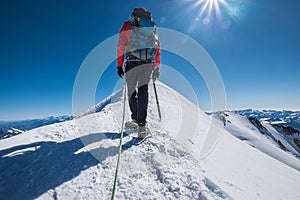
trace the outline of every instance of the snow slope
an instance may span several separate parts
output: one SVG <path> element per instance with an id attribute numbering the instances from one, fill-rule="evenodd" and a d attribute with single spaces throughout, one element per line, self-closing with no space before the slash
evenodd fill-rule
<path id="1" fill-rule="evenodd" d="M 116 195 L 116 199 L 300 199 L 299 185 L 300 179 L 300 173 L 296 168 L 300 166 L 299 160 L 293 160 L 295 168 L 277 160 L 231 135 L 216 119 L 212 119 L 182 96 L 162 83 L 158 83 L 158 92 L 162 111 L 163 121 L 159 122 L 152 88 L 149 88 L 150 94 L 150 102 L 148 114 L 148 120 L 149 126 L 152 131 L 152 137 L 141 143 L 134 137 L 137 133 L 125 133 Z M 119 92 L 93 108 L 98 113 L 92 113 L 93 109 L 73 120 L 34 129 L 13 137 L 0 141 L 0 199 L 110 199 L 117 157 L 121 119 L 123 97 Z M 207 140 L 219 130 L 223 130 L 221 137 L 215 137 L 218 141 L 211 152 L 203 160 L 201 156 Z M 128 105 L 125 118 L 129 119 Z"/>
<path id="2" fill-rule="evenodd" d="M 261 123 L 252 119 L 254 122 L 252 123 L 248 118 L 229 112 L 221 112 L 213 115 L 214 118 L 219 120 L 223 124 L 225 129 L 230 133 L 244 142 L 278 160 L 300 171 L 299 159 L 297 159 L 295 155 L 299 156 L 297 151 L 288 141 L 267 122 L 260 124 Z M 285 151 L 282 150 L 280 144 L 279 146 L 278 140 L 280 140 L 281 145 L 284 145 Z M 256 122 L 258 124 L 252 124 Z"/>

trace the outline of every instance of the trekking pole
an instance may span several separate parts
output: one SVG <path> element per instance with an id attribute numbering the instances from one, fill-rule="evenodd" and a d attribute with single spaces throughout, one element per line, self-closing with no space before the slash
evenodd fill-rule
<path id="1" fill-rule="evenodd" d="M 161 113 L 159 104 L 157 92 L 156 87 L 155 81 L 153 79 L 153 86 L 156 100 L 157 108 L 158 108 L 158 112 L 160 121 L 161 121 Z"/>
<path id="2" fill-rule="evenodd" d="M 120 160 L 122 149 L 122 142 L 124 130 L 125 113 L 126 96 L 126 76 L 124 75 L 125 82 L 124 87 L 124 94 L 123 111 L 122 121 L 120 137 L 119 149 L 117 161 L 116 169 L 115 173 L 113 189 L 112 193 L 111 200 L 114 200 L 117 184 L 118 174 Z"/>

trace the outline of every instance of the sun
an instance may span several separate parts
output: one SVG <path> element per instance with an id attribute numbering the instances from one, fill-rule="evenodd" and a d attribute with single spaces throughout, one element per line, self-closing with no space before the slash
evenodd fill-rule
<path id="1" fill-rule="evenodd" d="M 190 23 L 188 26 L 188 31 L 192 33 L 198 30 L 206 30 L 210 32 L 213 31 L 224 30 L 229 30 L 232 24 L 237 23 L 241 23 L 244 18 L 246 17 L 247 9 L 250 0 L 181 0 L 185 2 L 184 5 L 187 6 L 186 9 L 183 9 L 183 14 L 189 17 Z"/>
<path id="2" fill-rule="evenodd" d="M 230 7 L 226 0 L 198 0 L 194 2 L 192 6 L 194 8 L 199 8 L 199 12 L 198 17 L 199 18 L 204 15 L 207 15 L 204 17 L 209 18 L 210 18 L 215 14 L 216 17 L 219 21 L 222 20 L 222 15 L 220 7 L 222 6 L 226 8 L 228 8 Z"/>

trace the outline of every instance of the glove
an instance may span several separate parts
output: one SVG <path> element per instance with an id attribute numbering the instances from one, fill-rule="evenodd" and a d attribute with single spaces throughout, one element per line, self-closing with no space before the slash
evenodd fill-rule
<path id="1" fill-rule="evenodd" d="M 124 72 L 122 67 L 118 68 L 118 71 L 117 71 L 120 78 L 123 78 L 124 76 Z"/>
<path id="2" fill-rule="evenodd" d="M 155 81 L 160 75 L 159 69 L 155 69 L 152 74 L 152 80 Z"/>

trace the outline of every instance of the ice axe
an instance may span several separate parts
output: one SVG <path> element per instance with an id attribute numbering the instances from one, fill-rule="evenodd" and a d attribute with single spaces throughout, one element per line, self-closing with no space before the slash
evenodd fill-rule
<path id="1" fill-rule="evenodd" d="M 156 87 L 155 80 L 153 80 L 153 85 L 156 101 L 157 107 L 158 109 L 159 119 L 161 122 L 161 113 L 159 104 L 157 92 Z"/>

